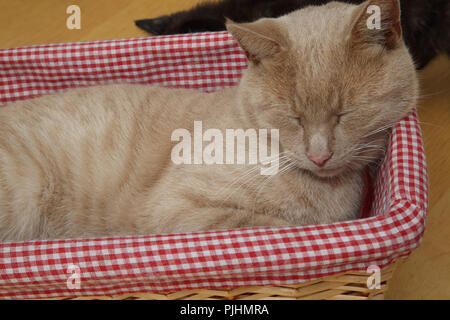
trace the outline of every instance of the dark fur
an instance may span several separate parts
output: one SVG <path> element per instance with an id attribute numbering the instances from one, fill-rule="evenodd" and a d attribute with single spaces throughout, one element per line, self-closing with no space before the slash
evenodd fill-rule
<path id="1" fill-rule="evenodd" d="M 174 14 L 153 19 L 136 20 L 137 26 L 155 35 L 163 35 L 198 32 L 225 30 L 225 16 L 236 22 L 248 22 L 256 20 L 262 17 L 277 17 L 298 9 L 311 5 L 322 5 L 332 0 L 223 0 L 219 2 L 206 2 L 198 5 L 190 10 L 178 12 Z M 402 25 L 405 42 L 409 48 L 418 69 L 422 68 L 440 52 L 445 53 L 450 56 L 450 0 L 400 0 L 402 12 Z M 356 4 L 362 3 L 364 0 L 346 0 L 341 2 Z"/>

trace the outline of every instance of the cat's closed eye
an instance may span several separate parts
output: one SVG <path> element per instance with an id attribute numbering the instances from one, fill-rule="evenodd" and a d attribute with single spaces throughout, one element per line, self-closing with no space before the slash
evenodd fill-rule
<path id="1" fill-rule="evenodd" d="M 346 112 L 342 112 L 335 115 L 336 123 L 338 123 L 338 124 L 350 114 L 351 114 L 352 111 L 344 111 Z"/>

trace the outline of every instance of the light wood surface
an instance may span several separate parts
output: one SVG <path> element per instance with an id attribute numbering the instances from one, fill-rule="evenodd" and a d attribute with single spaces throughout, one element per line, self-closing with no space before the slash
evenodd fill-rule
<path id="1" fill-rule="evenodd" d="M 446 57 L 442 56 L 433 61 L 425 70 L 419 73 L 423 90 L 423 95 L 419 104 L 419 116 L 422 123 L 430 180 L 430 193 L 429 212 L 425 234 L 421 246 L 413 252 L 407 261 L 400 265 L 395 273 L 386 296 L 393 299 L 450 299 L 450 87 L 450 60 Z M 153 17 L 189 8 L 199 0 L 135 0 L 131 1 L 119 0 L 0 0 L 0 48 L 49 43 L 121 38 L 145 36 L 147 34 L 134 26 L 134 20 Z M 67 30 L 66 25 L 66 7 L 75 3 L 81 7 L 81 30 Z"/>

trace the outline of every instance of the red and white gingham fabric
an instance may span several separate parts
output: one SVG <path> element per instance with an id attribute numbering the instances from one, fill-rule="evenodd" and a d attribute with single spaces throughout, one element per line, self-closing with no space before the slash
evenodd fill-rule
<path id="1" fill-rule="evenodd" d="M 350 270 L 365 271 L 370 264 L 384 267 L 399 257 L 406 257 L 420 243 L 424 229 L 427 206 L 427 174 L 420 129 L 415 111 L 395 126 L 386 158 L 380 168 L 375 187 L 375 199 L 370 217 L 355 221 L 324 225 L 275 228 L 259 228 L 209 232 L 147 236 L 24 242 L 0 244 L 0 298 L 6 299 L 106 295 L 148 291 L 163 292 L 197 288 L 219 288 L 249 285 L 292 284 Z M 0 50 L 0 104 L 6 104 L 14 101 L 78 86 L 114 82 L 136 82 L 170 86 L 214 90 L 236 84 L 246 66 L 245 56 L 227 32 L 78 43 L 44 45 Z M 71 272 L 71 264 L 80 267 L 80 289 L 72 289 L 67 285 Z"/>

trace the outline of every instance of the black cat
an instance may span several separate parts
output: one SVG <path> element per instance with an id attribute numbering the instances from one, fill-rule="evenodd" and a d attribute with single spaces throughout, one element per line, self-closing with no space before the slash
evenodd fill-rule
<path id="1" fill-rule="evenodd" d="M 298 9 L 311 5 L 321 5 L 332 1 L 330 0 L 223 0 L 219 2 L 210 2 L 202 3 L 189 10 L 175 13 L 171 15 L 159 17 L 154 19 L 147 19 L 135 21 L 136 25 L 154 35 L 162 35 L 225 30 L 225 16 L 236 22 L 248 22 L 256 20 L 262 17 L 278 17 Z M 421 69 L 440 52 L 445 53 L 450 56 L 450 0 L 400 0 L 402 12 L 402 24 L 404 39 L 414 59 L 417 69 Z M 342 0 L 341 2 L 360 4 L 364 0 Z"/>

